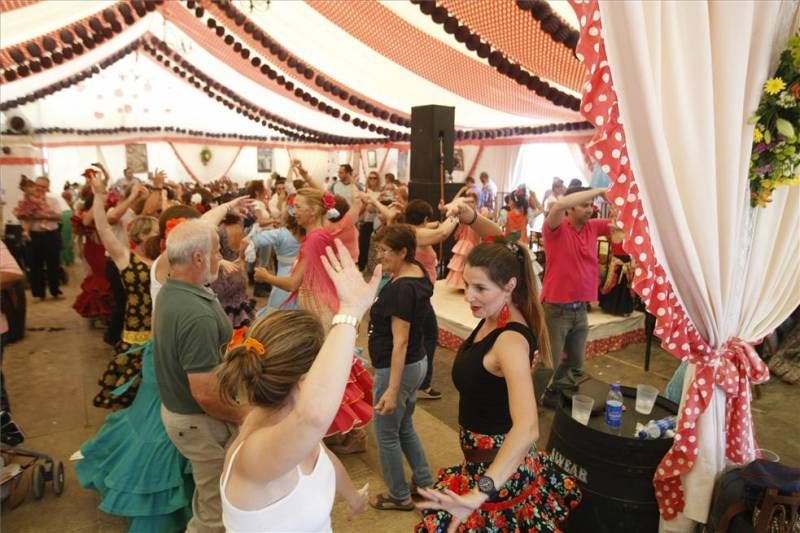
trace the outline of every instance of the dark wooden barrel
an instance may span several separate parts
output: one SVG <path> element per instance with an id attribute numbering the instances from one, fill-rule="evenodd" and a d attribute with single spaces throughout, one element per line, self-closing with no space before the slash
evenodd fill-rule
<path id="1" fill-rule="evenodd" d="M 564 531 L 580 533 L 649 533 L 658 531 L 659 513 L 652 482 L 657 466 L 672 444 L 672 439 L 640 440 L 632 436 L 637 421 L 642 423 L 677 413 L 677 405 L 660 395 L 650 416 L 634 412 L 636 389 L 622 386 L 626 409 L 620 434 L 611 434 L 605 423 L 603 410 L 596 411 L 586 427 L 571 418 L 571 401 L 566 397 L 563 406 L 556 411 L 547 447 L 555 463 L 578 481 L 584 497 L 579 507 L 572 511 L 568 520 L 563 526 Z"/>

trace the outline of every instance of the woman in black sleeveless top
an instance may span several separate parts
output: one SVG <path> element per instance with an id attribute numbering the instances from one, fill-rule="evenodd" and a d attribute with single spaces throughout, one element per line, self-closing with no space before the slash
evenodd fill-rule
<path id="1" fill-rule="evenodd" d="M 461 347 L 454 362 L 452 377 L 460 394 L 459 407 L 460 441 L 465 460 L 462 464 L 442 469 L 433 490 L 419 489 L 426 500 L 418 506 L 424 510 L 423 520 L 416 527 L 416 532 L 477 532 L 524 531 L 553 532 L 582 498 L 575 481 L 559 471 L 546 453 L 536 451 L 535 442 L 538 437 L 538 419 L 530 370 L 537 350 L 542 363 L 552 367 L 546 328 L 527 249 L 495 237 L 493 243 L 478 244 L 469 254 L 464 274 L 466 285 L 465 295 L 474 316 L 483 319 Z"/>

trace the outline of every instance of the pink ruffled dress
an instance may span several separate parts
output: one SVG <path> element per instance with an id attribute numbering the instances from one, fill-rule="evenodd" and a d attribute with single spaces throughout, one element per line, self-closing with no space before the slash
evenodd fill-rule
<path id="1" fill-rule="evenodd" d="M 466 262 L 466 258 L 470 252 L 476 245 L 480 243 L 480 237 L 474 232 L 470 226 L 461 223 L 458 228 L 457 241 L 452 250 L 453 254 L 451 259 L 448 264 L 449 272 L 445 281 L 446 287 L 462 290 L 465 288 L 463 276 L 463 272 Z"/>
<path id="2" fill-rule="evenodd" d="M 299 307 L 314 314 L 321 320 L 326 336 L 331 326 L 331 321 L 339 308 L 339 302 L 335 287 L 324 268 L 319 258 L 325 254 L 326 246 L 334 247 L 333 237 L 327 229 L 317 229 L 307 234 L 300 248 L 297 264 L 306 259 L 305 271 L 300 288 L 291 295 L 288 302 L 296 298 Z M 326 435 L 342 434 L 366 426 L 372 418 L 372 379 L 359 359 L 354 356 L 349 378 L 339 410 Z"/>

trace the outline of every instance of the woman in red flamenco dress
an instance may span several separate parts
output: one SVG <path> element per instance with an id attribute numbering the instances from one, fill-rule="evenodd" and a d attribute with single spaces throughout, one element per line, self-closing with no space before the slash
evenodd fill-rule
<path id="1" fill-rule="evenodd" d="M 333 194 L 312 188 L 298 189 L 296 196 L 290 200 L 288 211 L 305 230 L 305 234 L 296 263 L 288 277 L 279 277 L 262 268 L 255 268 L 255 279 L 292 293 L 287 301 L 296 300 L 299 307 L 315 314 L 319 319 L 326 335 L 339 308 L 339 300 L 334 286 L 323 266 L 320 257 L 325 254 L 325 247 L 334 248 L 334 238 L 323 224 L 324 218 L 335 218 L 340 215 L 335 209 L 335 198 Z M 372 379 L 359 359 L 354 356 L 349 380 L 338 412 L 326 436 L 330 438 L 326 443 L 331 450 L 340 454 L 353 453 L 365 451 L 366 435 L 363 429 L 372 418 Z"/>
<path id="2" fill-rule="evenodd" d="M 72 306 L 81 316 L 94 320 L 107 318 L 111 315 L 113 304 L 110 285 L 105 273 L 105 266 L 106 262 L 105 249 L 100 240 L 95 228 L 91 209 L 94 199 L 91 189 L 85 186 L 80 195 L 83 202 L 80 212 L 71 219 L 74 230 L 82 242 L 82 253 L 84 260 L 88 267 L 87 275 L 81 284 L 81 292 Z"/>

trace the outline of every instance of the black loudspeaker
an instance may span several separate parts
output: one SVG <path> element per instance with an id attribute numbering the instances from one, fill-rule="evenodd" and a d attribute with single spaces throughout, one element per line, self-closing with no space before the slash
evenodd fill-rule
<path id="1" fill-rule="evenodd" d="M 442 152 L 444 156 L 445 171 L 452 171 L 454 164 L 454 107 L 434 105 L 413 107 L 411 115 L 411 152 L 410 177 L 412 182 L 438 183 L 440 178 L 440 137 L 442 140 Z"/>
<path id="2" fill-rule="evenodd" d="M 439 183 L 426 183 L 416 182 L 412 180 L 409 184 L 409 200 L 422 199 L 429 203 L 433 209 L 434 213 L 434 220 L 440 220 L 442 216 L 438 209 L 438 206 L 441 195 Z M 439 262 L 439 267 L 437 270 L 437 278 L 440 279 L 447 276 L 447 270 L 446 266 L 452 256 L 452 249 L 455 244 L 455 231 L 449 238 L 442 243 L 441 252 L 439 245 L 434 246 Z M 463 183 L 444 183 L 444 197 L 445 203 L 450 202 L 463 185 Z"/>

